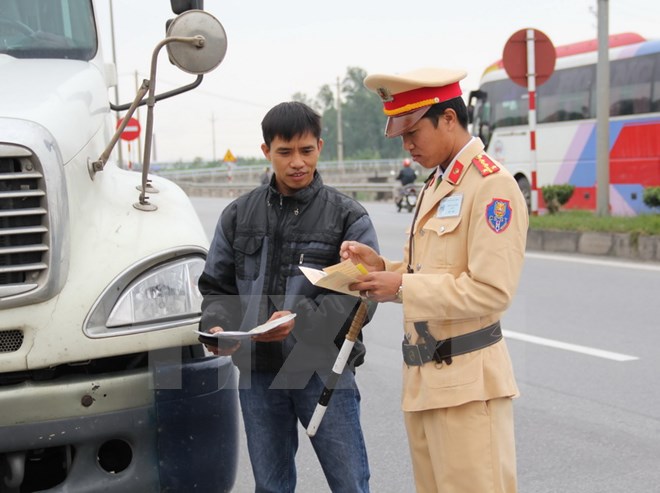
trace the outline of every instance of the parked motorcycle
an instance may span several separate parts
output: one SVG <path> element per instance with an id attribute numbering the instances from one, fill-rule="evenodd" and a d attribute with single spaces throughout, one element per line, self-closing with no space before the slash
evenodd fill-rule
<path id="1" fill-rule="evenodd" d="M 401 210 L 405 208 L 408 212 L 412 212 L 416 205 L 417 201 L 418 189 L 414 183 L 403 186 L 399 190 L 395 197 L 395 203 L 397 208 L 397 212 L 401 212 Z"/>

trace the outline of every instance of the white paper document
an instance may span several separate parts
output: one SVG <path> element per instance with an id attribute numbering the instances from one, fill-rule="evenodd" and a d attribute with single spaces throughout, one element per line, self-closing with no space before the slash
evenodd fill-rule
<path id="1" fill-rule="evenodd" d="M 359 292 L 350 290 L 348 286 L 357 281 L 357 277 L 367 273 L 366 269 L 360 264 L 355 264 L 350 260 L 346 260 L 338 264 L 326 268 L 322 270 L 315 269 L 308 267 L 298 266 L 307 279 L 316 286 L 342 293 L 354 296 L 359 297 Z"/>
<path id="2" fill-rule="evenodd" d="M 194 331 L 198 334 L 210 337 L 214 337 L 220 339 L 224 338 L 235 339 L 248 339 L 253 336 L 265 333 L 293 319 L 296 315 L 295 312 L 276 319 L 269 321 L 254 328 L 247 332 L 239 331 L 222 331 L 211 334 L 206 332 Z"/>

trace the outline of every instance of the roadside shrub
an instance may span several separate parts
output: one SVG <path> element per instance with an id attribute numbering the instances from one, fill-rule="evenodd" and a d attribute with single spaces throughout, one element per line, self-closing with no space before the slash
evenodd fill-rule
<path id="1" fill-rule="evenodd" d="M 651 208 L 660 207 L 660 187 L 649 187 L 644 190 L 643 195 L 643 200 L 644 204 Z"/>
<path id="2" fill-rule="evenodd" d="M 541 188 L 543 198 L 550 214 L 553 214 L 559 211 L 560 207 L 566 203 L 571 197 L 575 188 L 573 185 L 565 184 L 560 185 L 549 185 Z"/>

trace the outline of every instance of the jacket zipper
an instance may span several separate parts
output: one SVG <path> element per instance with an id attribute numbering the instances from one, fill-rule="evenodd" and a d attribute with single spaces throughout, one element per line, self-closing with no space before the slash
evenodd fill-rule
<path id="1" fill-rule="evenodd" d="M 277 218 L 276 228 L 273 232 L 272 239 L 273 237 L 272 254 L 270 268 L 270 272 L 274 273 L 277 272 L 277 274 L 271 276 L 267 295 L 277 294 L 275 289 L 281 273 L 280 269 L 276 267 L 280 265 L 280 257 L 282 234 L 281 236 L 282 227 L 285 221 L 285 208 L 283 196 L 279 195 L 279 214 Z"/>

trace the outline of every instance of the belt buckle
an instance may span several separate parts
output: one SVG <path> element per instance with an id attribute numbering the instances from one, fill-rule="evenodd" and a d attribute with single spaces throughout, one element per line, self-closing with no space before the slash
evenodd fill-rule
<path id="1" fill-rule="evenodd" d="M 421 366 L 423 363 L 421 353 L 418 345 L 414 344 L 402 344 L 404 362 L 409 366 Z"/>
<path id="2" fill-rule="evenodd" d="M 434 353 L 432 358 L 435 362 L 437 367 L 441 366 L 444 363 L 451 365 L 453 361 L 451 355 L 451 338 L 446 338 L 437 342 Z M 448 356 L 442 357 L 440 350 L 443 346 L 447 350 Z"/>

